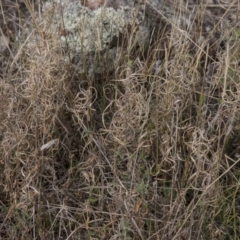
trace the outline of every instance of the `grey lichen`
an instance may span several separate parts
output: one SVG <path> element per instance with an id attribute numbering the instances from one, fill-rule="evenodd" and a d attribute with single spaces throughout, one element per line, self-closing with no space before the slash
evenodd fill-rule
<path id="1" fill-rule="evenodd" d="M 43 7 L 43 17 L 47 31 L 55 38 L 60 39 L 61 45 L 66 55 L 66 61 L 73 63 L 76 67 L 78 73 L 88 72 L 90 74 L 99 73 L 103 71 L 103 65 L 108 64 L 108 70 L 114 69 L 114 64 L 117 58 L 117 54 L 119 50 L 116 43 L 112 45 L 116 45 L 110 49 L 110 45 L 119 39 L 119 35 L 127 31 L 129 27 L 134 25 L 137 26 L 143 21 L 143 12 L 139 11 L 131 7 L 122 7 L 116 10 L 110 7 L 108 8 L 100 8 L 94 11 L 82 6 L 79 0 L 53 0 L 55 1 L 45 3 Z M 135 35 L 139 37 L 139 32 Z M 147 35 L 145 31 L 143 35 Z"/>

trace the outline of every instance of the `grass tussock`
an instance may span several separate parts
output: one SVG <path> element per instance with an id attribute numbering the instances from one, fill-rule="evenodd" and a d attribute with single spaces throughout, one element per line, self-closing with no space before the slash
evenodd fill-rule
<path id="1" fill-rule="evenodd" d="M 130 48 L 131 38 L 127 40 L 128 47 L 122 50 L 116 70 L 90 77 L 86 75 L 74 75 L 71 66 L 66 65 L 57 40 L 41 35 L 30 51 L 25 49 L 24 40 L 20 45 L 10 36 L 12 44 L 1 60 L 0 103 L 0 239 L 167 239 L 239 239 L 240 229 L 239 181 L 240 177 L 240 150 L 239 146 L 240 108 L 239 28 L 235 27 L 223 35 L 225 48 L 217 48 L 216 56 L 208 56 L 208 42 L 192 50 L 192 41 L 176 27 L 152 34 L 146 49 L 136 47 Z M 22 11 L 28 12 L 27 8 L 23 7 Z M 9 30 L 14 29 L 10 23 Z"/>

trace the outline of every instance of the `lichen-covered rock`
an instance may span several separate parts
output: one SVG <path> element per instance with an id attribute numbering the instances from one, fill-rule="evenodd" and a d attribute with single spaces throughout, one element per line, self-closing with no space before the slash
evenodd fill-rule
<path id="1" fill-rule="evenodd" d="M 88 74 L 99 73 L 103 71 L 103 66 L 107 64 L 108 70 L 114 69 L 114 63 L 117 59 L 118 45 L 117 47 L 120 34 L 125 34 L 132 25 L 138 26 L 141 22 L 142 24 L 144 13 L 131 7 L 121 7 L 117 9 L 109 7 L 102 7 L 93 11 L 81 5 L 80 0 L 53 0 L 55 1 L 45 3 L 43 7 L 43 15 L 45 30 L 55 38 L 60 39 L 62 48 L 66 54 L 66 60 L 74 64 L 77 68 L 78 73 L 88 72 Z M 146 36 L 146 28 L 144 33 L 144 31 L 137 32 L 138 39 L 144 39 L 142 35 L 140 38 L 141 32 Z M 111 45 L 116 46 L 110 48 Z"/>

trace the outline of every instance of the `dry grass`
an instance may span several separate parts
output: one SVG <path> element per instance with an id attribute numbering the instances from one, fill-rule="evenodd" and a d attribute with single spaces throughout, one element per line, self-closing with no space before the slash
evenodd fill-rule
<path id="1" fill-rule="evenodd" d="M 166 36 L 160 31 L 143 54 L 139 48 L 124 53 L 114 74 L 107 73 L 90 79 L 86 76 L 72 77 L 72 71 L 64 63 L 62 55 L 57 50 L 57 42 L 42 38 L 29 55 L 26 51 L 18 55 L 23 46 L 15 42 L 4 58 L 5 64 L 1 63 L 3 73 L 0 85 L 0 239 L 177 239 L 240 239 L 240 197 L 239 193 L 240 165 L 239 131 L 240 125 L 240 83 L 239 54 L 240 50 L 239 29 L 233 29 L 225 37 L 226 47 L 217 52 L 218 57 L 210 64 L 215 70 L 209 73 L 204 67 L 206 56 L 201 49 L 193 54 L 188 51 L 191 41 L 177 29 L 173 28 Z M 160 53 L 165 52 L 160 67 L 156 68 L 155 59 Z M 158 39 L 164 35 L 169 45 L 164 47 Z"/>

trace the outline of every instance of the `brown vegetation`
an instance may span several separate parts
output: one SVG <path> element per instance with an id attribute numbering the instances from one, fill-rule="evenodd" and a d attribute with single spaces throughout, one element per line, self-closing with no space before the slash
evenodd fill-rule
<path id="1" fill-rule="evenodd" d="M 31 52 L 24 51 L 26 36 L 20 41 L 17 36 L 28 16 L 33 15 L 33 6 L 27 1 L 19 1 L 16 9 L 1 6 L 1 20 L 7 15 L 5 25 L 1 25 L 1 34 L 10 39 L 0 59 L 0 183 L 0 239 L 165 239 L 240 239 L 240 197 L 239 193 L 240 169 L 240 115 L 240 71 L 239 64 L 240 42 L 240 29 L 236 26 L 223 33 L 224 46 L 215 46 L 217 51 L 214 57 L 208 56 L 208 42 L 204 42 L 197 50 L 191 51 L 192 42 L 183 32 L 174 27 L 166 33 L 160 31 L 153 36 L 147 49 L 127 47 L 119 58 L 119 64 L 114 72 L 94 76 L 90 78 L 86 75 L 74 76 L 71 66 L 66 66 L 58 44 L 43 34 Z M 131 38 L 128 38 L 127 46 L 131 46 Z M 9 20 L 15 14 L 14 23 Z"/>

